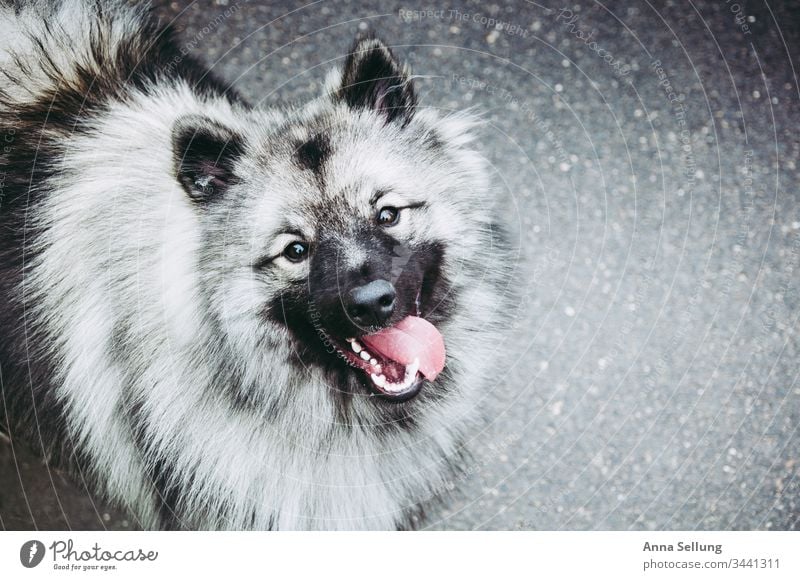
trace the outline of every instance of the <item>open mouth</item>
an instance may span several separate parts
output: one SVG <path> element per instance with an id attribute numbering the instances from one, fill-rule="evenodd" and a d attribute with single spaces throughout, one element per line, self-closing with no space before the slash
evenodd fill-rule
<path id="1" fill-rule="evenodd" d="M 392 326 L 359 338 L 348 338 L 346 346 L 342 345 L 339 349 L 345 360 L 352 366 L 366 373 L 370 383 L 376 393 L 392 400 L 403 401 L 412 398 L 421 390 L 424 380 L 433 381 L 443 369 L 445 361 L 445 350 L 442 336 L 432 324 L 420 317 L 409 316 Z"/>

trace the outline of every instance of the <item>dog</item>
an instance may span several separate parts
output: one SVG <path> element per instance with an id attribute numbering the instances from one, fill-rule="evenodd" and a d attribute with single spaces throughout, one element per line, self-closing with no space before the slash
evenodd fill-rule
<path id="1" fill-rule="evenodd" d="M 28 439 L 56 465 L 64 465 L 148 529 L 404 529 L 418 527 L 426 507 L 457 481 L 464 459 L 464 444 L 478 424 L 480 402 L 495 377 L 501 342 L 509 258 L 485 160 L 477 148 L 477 117 L 470 112 L 450 113 L 419 107 L 413 76 L 387 45 L 373 36 L 359 38 L 340 66 L 329 74 L 318 97 L 301 106 L 276 110 L 253 108 L 215 74 L 181 51 L 170 28 L 161 26 L 147 8 L 121 1 L 4 2 L 0 2 L 0 300 L 2 394 L 5 407 L 4 428 L 13 439 Z"/>

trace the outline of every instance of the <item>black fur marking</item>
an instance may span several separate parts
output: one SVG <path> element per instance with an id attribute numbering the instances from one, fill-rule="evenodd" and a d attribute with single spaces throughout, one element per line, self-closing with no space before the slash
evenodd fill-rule
<path id="1" fill-rule="evenodd" d="M 297 146 L 294 157 L 297 163 L 300 168 L 311 170 L 319 178 L 322 172 L 322 167 L 330 154 L 331 148 L 329 138 L 324 134 L 318 133 L 303 143 Z"/>
<path id="2" fill-rule="evenodd" d="M 444 145 L 442 140 L 437 132 L 433 130 L 426 130 L 422 138 L 422 143 L 430 149 L 438 153 L 444 149 Z"/>
<path id="3" fill-rule="evenodd" d="M 326 331 L 321 323 L 321 314 L 315 305 L 309 301 L 307 285 L 303 282 L 295 282 L 279 296 L 274 298 L 266 307 L 265 316 L 270 320 L 289 329 L 295 345 L 294 351 L 296 355 L 287 361 L 294 366 L 298 373 L 308 373 L 308 367 L 312 365 L 320 367 L 325 371 L 327 380 L 336 408 L 340 424 L 350 424 L 350 401 L 356 386 L 349 371 L 350 367 L 339 357 L 331 344 L 325 344 L 329 339 Z"/>
<path id="4" fill-rule="evenodd" d="M 288 389 L 277 392 L 270 392 L 269 402 L 265 402 L 253 396 L 252 392 L 243 383 L 240 377 L 236 377 L 233 371 L 226 377 L 221 377 L 211 383 L 225 388 L 233 413 L 239 415 L 255 415 L 261 421 L 269 423 L 273 422 L 283 415 L 290 406 L 292 396 Z M 222 382 L 229 379 L 229 383 Z"/>
<path id="5" fill-rule="evenodd" d="M 448 320 L 456 310 L 457 301 L 455 293 L 448 282 L 443 278 L 443 262 L 445 258 L 444 246 L 437 242 L 425 246 L 424 276 L 422 282 L 420 303 L 422 317 L 435 324 Z"/>
<path id="6" fill-rule="evenodd" d="M 71 463 L 72 454 L 61 403 L 56 399 L 53 379 L 55 368 L 48 349 L 52 341 L 35 319 L 25 312 L 31 305 L 32 298 L 22 292 L 25 267 L 37 256 L 31 242 L 39 233 L 27 216 L 43 191 L 35 185 L 51 173 L 55 155 L 52 144 L 45 139 L 37 146 L 42 121 L 31 121 L 6 112 L 0 112 L 0 237 L 0 328 L 2 332 L 0 343 L 0 391 L 5 409 L 0 421 L 11 436 L 26 439 L 42 454 L 65 466 Z"/>
<path id="7" fill-rule="evenodd" d="M 234 168 L 244 151 L 242 138 L 232 130 L 213 121 L 196 115 L 188 115 L 177 120 L 172 134 L 174 162 L 177 179 L 192 200 L 200 202 L 206 202 L 216 198 L 238 181 Z"/>
<path id="8" fill-rule="evenodd" d="M 347 57 L 338 94 L 351 108 L 375 110 L 384 116 L 388 123 L 398 119 L 405 127 L 413 117 L 417 102 L 416 94 L 410 79 L 400 63 L 386 45 L 372 37 L 356 42 Z"/>
<path id="9" fill-rule="evenodd" d="M 160 522 L 160 528 L 163 530 L 173 530 L 182 529 L 183 525 L 180 517 L 177 512 L 181 496 L 178 485 L 175 482 L 175 476 L 174 471 L 165 460 L 160 459 L 155 462 L 151 468 L 151 475 L 153 484 L 157 491 L 159 502 L 158 510 Z"/>
<path id="10" fill-rule="evenodd" d="M 162 456 L 152 450 L 147 433 L 147 419 L 140 402 L 132 400 L 132 394 L 127 388 L 125 392 L 126 401 L 124 405 L 127 411 L 122 414 L 128 419 L 131 432 L 138 451 L 140 460 L 144 464 L 153 487 L 153 493 L 159 520 L 158 527 L 163 530 L 174 530 L 183 528 L 179 512 L 181 497 L 181 491 L 175 471 L 168 461 Z"/>

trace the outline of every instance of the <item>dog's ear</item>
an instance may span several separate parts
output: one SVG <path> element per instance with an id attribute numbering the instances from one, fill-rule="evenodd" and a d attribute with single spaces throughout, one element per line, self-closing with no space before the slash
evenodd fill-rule
<path id="1" fill-rule="evenodd" d="M 203 116 L 197 115 L 186 115 L 176 120 L 172 134 L 172 143 L 176 177 L 190 198 L 195 201 L 203 202 L 216 198 L 238 180 L 234 172 L 234 165 L 243 152 L 242 137 L 232 129 Z"/>
<path id="2" fill-rule="evenodd" d="M 371 109 L 384 116 L 387 122 L 398 120 L 405 126 L 413 116 L 417 101 L 416 96 L 407 67 L 397 60 L 389 48 L 379 40 L 371 37 L 356 41 L 345 62 L 340 84 L 336 95 L 354 109 Z"/>

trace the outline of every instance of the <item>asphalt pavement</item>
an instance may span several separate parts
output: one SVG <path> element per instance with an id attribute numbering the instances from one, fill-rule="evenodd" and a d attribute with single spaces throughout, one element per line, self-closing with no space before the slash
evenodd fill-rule
<path id="1" fill-rule="evenodd" d="M 487 120 L 478 146 L 493 165 L 497 209 L 508 219 L 514 251 L 494 259 L 514 264 L 520 296 L 501 371 L 480 402 L 486 419 L 469 442 L 475 456 L 453 494 L 423 525 L 435 529 L 800 529 L 800 384 L 798 380 L 800 276 L 800 89 L 795 72 L 800 64 L 800 10 L 790 2 L 703 1 L 685 2 L 460 2 L 448 3 L 339 1 L 250 3 L 232 1 L 155 2 L 162 19 L 173 20 L 187 49 L 210 65 L 251 100 L 266 106 L 315 97 L 326 69 L 341 62 L 356 34 L 373 30 L 411 63 L 423 105 L 452 111 L 475 106 Z M 57 472 L 52 481 L 37 459 L 22 453 L 16 468 L 7 443 L 0 446 L 0 481 L 6 490 L 27 487 L 27 502 L 9 493 L 0 509 L 4 527 L 125 528 L 132 525 L 125 514 L 109 510 Z"/>

